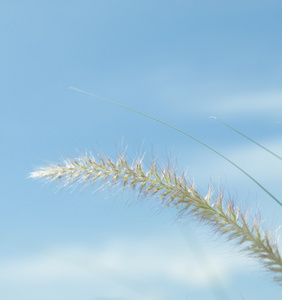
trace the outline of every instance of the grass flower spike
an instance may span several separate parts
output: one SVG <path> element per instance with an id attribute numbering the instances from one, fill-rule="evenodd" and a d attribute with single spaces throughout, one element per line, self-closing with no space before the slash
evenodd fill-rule
<path id="1" fill-rule="evenodd" d="M 119 154 L 116 162 L 113 162 L 109 157 L 98 155 L 97 159 L 90 155 L 84 155 L 76 159 L 66 159 L 63 164 L 54 164 L 47 167 L 43 167 L 38 170 L 31 173 L 29 177 L 36 178 L 40 178 L 49 181 L 57 181 L 63 186 L 71 186 L 79 184 L 86 185 L 93 184 L 100 180 L 104 185 L 118 186 L 118 185 L 125 189 L 129 188 L 138 191 L 141 196 L 152 197 L 160 199 L 162 207 L 174 207 L 178 208 L 179 216 L 184 217 L 191 215 L 199 221 L 203 222 L 209 225 L 217 232 L 225 236 L 229 239 L 234 240 L 242 247 L 243 251 L 254 257 L 260 261 L 266 270 L 272 272 L 276 281 L 282 284 L 282 260 L 277 246 L 277 242 L 274 238 L 271 232 L 267 232 L 262 229 L 258 218 L 252 218 L 242 211 L 231 201 L 225 204 L 223 194 L 214 197 L 211 187 L 206 195 L 200 195 L 193 184 L 188 184 L 187 180 L 184 175 L 177 175 L 175 171 L 171 167 L 167 167 L 161 170 L 154 161 L 147 170 L 144 169 L 142 159 L 138 160 L 133 163 L 129 162 L 125 154 Z"/>

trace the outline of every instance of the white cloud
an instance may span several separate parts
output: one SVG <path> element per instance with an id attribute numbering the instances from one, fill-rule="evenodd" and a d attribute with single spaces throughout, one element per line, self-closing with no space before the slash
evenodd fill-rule
<path id="1" fill-rule="evenodd" d="M 224 282 L 228 281 L 235 266 L 238 262 L 234 263 L 233 258 L 230 261 L 212 253 L 205 253 L 213 262 L 213 267 L 209 266 L 205 267 L 199 265 L 197 260 L 187 245 L 180 242 L 176 239 L 173 241 L 161 241 L 145 240 L 135 241 L 127 240 L 113 241 L 99 249 L 95 248 L 79 247 L 75 246 L 60 248 L 55 248 L 34 256 L 12 261 L 0 262 L 0 281 L 10 283 L 42 283 L 63 281 L 67 280 L 86 281 L 116 280 L 124 282 L 152 282 L 155 280 L 177 285 L 208 286 L 209 282 L 215 271 Z"/>
<path id="2" fill-rule="evenodd" d="M 278 110 L 282 111 L 282 91 L 272 91 L 268 92 L 250 93 L 245 94 L 228 96 L 224 97 L 225 98 L 218 101 L 213 102 L 214 107 L 213 111 L 217 112 L 219 114 L 226 114 L 249 113 L 253 114 L 258 113 L 263 113 L 274 112 Z"/>
<path id="3" fill-rule="evenodd" d="M 282 166 L 282 162 L 272 155 L 263 149 L 254 144 L 248 142 L 248 143 L 243 146 L 235 146 L 233 145 L 224 150 L 224 155 L 229 158 L 247 172 L 258 180 L 266 183 L 270 183 L 274 186 L 281 187 L 280 182 L 281 182 Z M 260 141 L 260 145 L 261 144 L 270 150 L 277 154 L 281 156 L 282 143 L 281 139 L 276 138 L 271 140 Z M 234 167 L 222 160 L 219 164 L 218 171 L 235 170 Z M 240 172 L 230 172 L 231 176 L 233 180 L 245 179 L 246 177 Z"/>
<path id="4" fill-rule="evenodd" d="M 214 88 L 211 83 L 201 83 L 202 88 L 199 92 L 195 91 L 193 86 L 189 86 L 181 84 L 175 85 L 168 84 L 165 87 L 159 88 L 162 105 L 166 105 L 166 108 L 170 115 L 180 115 L 184 117 L 186 116 L 187 122 L 194 115 L 213 116 L 225 118 L 231 115 L 238 117 L 241 114 L 255 115 L 260 114 L 272 114 L 282 112 L 282 91 L 280 90 L 260 91 L 237 93 L 233 91 L 218 91 L 216 83 Z M 272 122 L 281 122 L 282 120 L 275 120 Z"/>
<path id="5" fill-rule="evenodd" d="M 246 140 L 246 143 L 242 144 L 233 144 L 221 147 L 214 146 L 219 152 L 232 161 L 244 170 L 260 180 L 277 184 L 278 181 L 281 182 L 282 166 L 282 162 L 275 157 L 274 156 L 258 146 Z M 200 153 L 200 158 L 194 159 L 194 163 L 189 157 L 185 159 L 185 163 L 189 166 L 189 170 L 192 169 L 197 172 L 191 174 L 195 179 L 195 183 L 202 178 L 198 174 L 204 175 L 209 178 L 226 178 L 230 183 L 240 181 L 241 183 L 245 182 L 248 186 L 250 181 L 246 179 L 245 175 L 225 160 L 215 155 L 214 153 L 210 152 L 204 156 Z M 279 137 L 265 140 L 259 140 L 260 144 L 267 148 L 281 157 L 282 141 Z M 183 146 L 183 158 L 186 152 L 187 146 Z M 187 174 L 190 175 L 191 171 Z"/>

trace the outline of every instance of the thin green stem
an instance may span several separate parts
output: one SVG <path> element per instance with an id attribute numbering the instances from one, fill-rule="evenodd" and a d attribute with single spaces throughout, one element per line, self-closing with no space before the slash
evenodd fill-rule
<path id="1" fill-rule="evenodd" d="M 266 193 L 282 207 L 282 203 L 273 195 L 256 180 L 249 174 L 232 161 L 211 147 L 192 136 L 181 130 L 171 125 L 156 118 L 136 110 L 118 103 L 112 101 L 102 97 L 93 94 L 73 87 L 69 87 L 69 88 L 81 93 L 87 94 L 88 95 L 99 99 L 104 101 L 129 110 L 141 115 L 158 122 L 177 131 L 194 140 L 202 145 L 215 153 L 225 160 L 227 161 L 244 174 L 263 190 Z"/>
<path id="2" fill-rule="evenodd" d="M 249 137 L 238 130 L 237 130 L 228 124 L 221 120 L 216 117 L 212 117 L 214 116 L 210 117 L 211 118 L 215 119 L 216 120 L 224 125 L 228 127 L 239 134 L 252 142 L 263 149 L 271 154 L 277 158 L 282 161 L 282 157 L 281 157 L 267 148 L 257 142 Z"/>

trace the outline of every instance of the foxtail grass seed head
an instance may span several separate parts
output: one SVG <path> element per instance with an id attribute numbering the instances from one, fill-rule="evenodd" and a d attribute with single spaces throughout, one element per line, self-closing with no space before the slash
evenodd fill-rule
<path id="1" fill-rule="evenodd" d="M 206 195 L 200 195 L 193 184 L 189 184 L 183 174 L 179 176 L 174 169 L 170 166 L 160 170 L 155 160 L 145 171 L 142 159 L 137 160 L 133 163 L 129 162 L 125 154 L 119 154 L 115 162 L 105 155 L 97 155 L 97 159 L 92 155 L 87 154 L 75 159 L 67 159 L 61 164 L 53 164 L 49 166 L 40 168 L 30 174 L 30 178 L 38 178 L 48 181 L 55 181 L 61 184 L 61 186 L 91 185 L 99 181 L 103 184 L 114 186 L 120 185 L 124 189 L 132 189 L 138 191 L 141 196 L 152 197 L 160 199 L 162 207 L 174 207 L 178 208 L 178 216 L 182 218 L 190 215 L 194 218 L 209 225 L 219 234 L 225 235 L 228 239 L 236 241 L 238 245 L 242 246 L 242 251 L 259 260 L 268 272 L 269 270 L 274 276 L 274 280 L 282 284 L 282 260 L 278 249 L 277 242 L 274 238 L 272 232 L 266 232 L 261 228 L 261 224 L 258 218 L 251 218 L 248 214 L 243 212 L 230 200 L 227 204 L 222 193 L 216 197 L 210 187 Z"/>

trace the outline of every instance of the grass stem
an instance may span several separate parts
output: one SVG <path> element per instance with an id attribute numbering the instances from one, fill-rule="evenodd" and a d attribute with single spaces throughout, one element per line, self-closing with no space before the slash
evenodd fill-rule
<path id="1" fill-rule="evenodd" d="M 84 94 L 97 98 L 101 100 L 129 110 L 141 115 L 158 122 L 177 131 L 199 143 L 210 150 L 215 153 L 228 162 L 244 174 L 250 179 L 258 186 L 275 201 L 282 207 L 282 203 L 273 195 L 262 185 L 255 179 L 249 174 L 236 164 L 232 161 L 211 147 L 201 141 L 181 130 L 169 124 L 149 115 L 141 112 L 139 111 L 123 105 L 112 101 L 107 99 L 93 94 L 79 89 L 74 87 L 68 87 L 71 89 Z"/>

